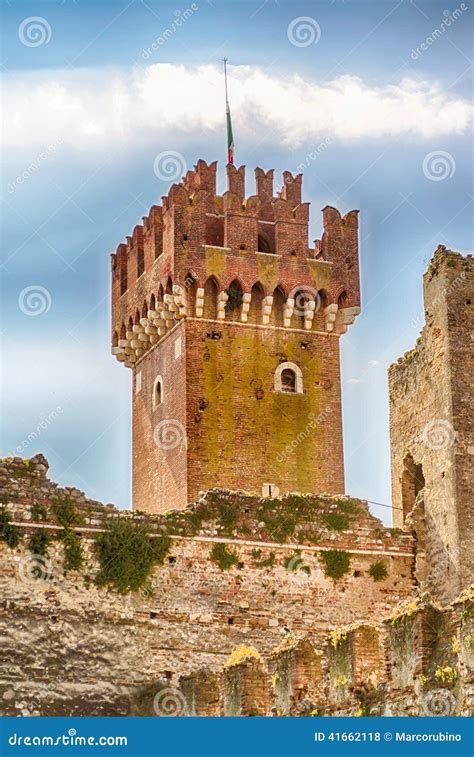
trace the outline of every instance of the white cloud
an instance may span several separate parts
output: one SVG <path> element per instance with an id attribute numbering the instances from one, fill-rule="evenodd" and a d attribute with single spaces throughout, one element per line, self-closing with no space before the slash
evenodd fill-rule
<path id="1" fill-rule="evenodd" d="M 166 134 L 172 139 L 173 135 L 223 131 L 223 91 L 221 70 L 214 66 L 187 67 L 169 64 L 157 64 L 130 70 L 90 69 L 68 70 L 43 70 L 36 72 L 10 72 L 4 76 L 4 109 L 10 116 L 3 124 L 2 139 L 6 147 L 25 149 L 25 145 L 38 149 L 58 140 L 81 149 L 101 148 L 105 145 L 127 148 L 156 140 Z M 231 103 L 234 127 L 243 138 L 274 134 L 275 141 L 295 146 L 330 136 L 337 139 L 408 137 L 427 138 L 465 132 L 472 118 L 472 107 L 468 101 L 456 97 L 436 84 L 403 79 L 396 85 L 374 86 L 357 77 L 345 75 L 328 82 L 305 79 L 298 75 L 278 76 L 254 67 L 240 66 L 230 70 Z"/>

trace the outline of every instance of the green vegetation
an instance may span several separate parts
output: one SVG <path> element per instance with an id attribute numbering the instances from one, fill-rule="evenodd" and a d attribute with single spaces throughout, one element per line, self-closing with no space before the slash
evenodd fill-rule
<path id="1" fill-rule="evenodd" d="M 225 544 L 221 543 L 215 543 L 212 548 L 211 553 L 211 559 L 218 564 L 221 570 L 227 570 L 238 564 L 239 561 L 238 556 L 233 550 L 229 550 Z"/>
<path id="2" fill-rule="evenodd" d="M 333 578 L 334 580 L 338 580 L 344 575 L 349 572 L 350 566 L 350 557 L 349 553 L 343 550 L 329 550 L 321 553 L 321 558 L 323 562 L 326 576 Z"/>
<path id="3" fill-rule="evenodd" d="M 225 290 L 228 296 L 228 299 L 225 305 L 226 312 L 230 312 L 240 309 L 243 301 L 243 293 L 240 287 L 233 282 L 229 288 Z"/>
<path id="4" fill-rule="evenodd" d="M 20 539 L 20 535 L 18 527 L 10 523 L 12 522 L 9 514 L 3 507 L 0 511 L 0 539 L 5 542 L 13 550 L 18 544 Z"/>
<path id="5" fill-rule="evenodd" d="M 75 524 L 82 522 L 83 518 L 77 513 L 75 505 L 72 499 L 68 497 L 61 498 L 63 499 L 54 498 L 52 502 L 51 509 L 54 517 L 57 523 L 65 528 L 67 528 Z"/>
<path id="6" fill-rule="evenodd" d="M 276 559 L 275 552 L 270 552 L 267 558 L 262 558 L 262 554 L 261 550 L 257 548 L 252 550 L 252 557 L 255 563 L 255 567 L 262 568 L 270 568 L 274 566 Z"/>
<path id="7" fill-rule="evenodd" d="M 350 523 L 350 518 L 348 514 L 340 513 L 324 513 L 321 515 L 321 519 L 328 528 L 332 530 L 340 531 L 344 530 L 348 528 Z"/>
<path id="8" fill-rule="evenodd" d="M 382 561 L 378 561 L 370 565 L 369 570 L 369 574 L 373 579 L 376 582 L 384 580 L 387 577 L 388 573 L 386 566 Z"/>
<path id="9" fill-rule="evenodd" d="M 64 559 L 63 563 L 65 571 L 72 570 L 80 570 L 83 564 L 84 559 L 83 550 L 80 539 L 74 531 L 70 529 L 65 529 L 60 537 L 63 543 L 64 553 Z"/>
<path id="10" fill-rule="evenodd" d="M 122 594 L 137 590 L 143 587 L 149 578 L 155 564 L 162 564 L 171 547 L 172 542 L 169 536 L 165 535 L 151 539 L 148 535 L 145 527 L 134 523 L 130 520 L 120 518 L 109 523 L 106 531 L 97 535 L 95 539 L 95 549 L 99 562 L 99 570 L 95 580 L 97 585 L 111 588 Z"/>
<path id="11" fill-rule="evenodd" d="M 51 541 L 51 537 L 47 530 L 41 528 L 35 530 L 31 535 L 28 541 L 28 548 L 32 554 L 46 556 L 48 552 L 49 545 Z"/>
<path id="12" fill-rule="evenodd" d="M 35 503 L 32 504 L 30 509 L 31 517 L 34 522 L 47 521 L 47 510 L 45 506 L 41 504 Z"/>

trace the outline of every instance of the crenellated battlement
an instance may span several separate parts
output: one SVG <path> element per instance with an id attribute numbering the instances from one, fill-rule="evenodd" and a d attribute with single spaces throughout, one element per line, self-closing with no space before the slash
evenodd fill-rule
<path id="1" fill-rule="evenodd" d="M 112 350 L 118 360 L 129 366 L 135 365 L 181 318 L 199 318 L 295 330 L 313 331 L 334 335 L 342 335 L 360 311 L 358 255 L 358 211 L 352 211 L 342 217 L 338 210 L 329 206 L 323 209 L 323 235 L 311 248 L 308 244 L 309 204 L 302 201 L 302 175 L 284 171 L 282 189 L 274 193 L 274 170 L 255 169 L 256 194 L 245 197 L 245 166 L 227 166 L 227 191 L 222 195 L 216 195 L 217 162 L 210 163 L 200 160 L 180 182 L 171 186 L 161 205 L 152 206 L 149 213 L 112 255 Z"/>

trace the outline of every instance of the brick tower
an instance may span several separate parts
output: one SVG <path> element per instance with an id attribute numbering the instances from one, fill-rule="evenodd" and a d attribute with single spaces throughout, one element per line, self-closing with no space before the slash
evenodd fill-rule
<path id="1" fill-rule="evenodd" d="M 179 184 L 174 184 L 160 206 L 156 205 L 112 256 L 112 353 L 133 371 L 133 507 L 154 513 L 184 507 L 202 491 L 216 486 L 268 494 L 287 491 L 343 493 L 344 485 L 339 350 L 339 338 L 360 311 L 358 256 L 358 210 L 342 215 L 329 205 L 323 209 L 324 233 L 311 249 L 308 245 L 309 204 L 302 202 L 302 175 L 283 174 L 283 188 L 274 196 L 272 171 L 255 170 L 256 194 L 245 198 L 245 167 L 227 166 L 228 190 L 221 196 L 216 195 L 216 165 L 200 160 Z"/>

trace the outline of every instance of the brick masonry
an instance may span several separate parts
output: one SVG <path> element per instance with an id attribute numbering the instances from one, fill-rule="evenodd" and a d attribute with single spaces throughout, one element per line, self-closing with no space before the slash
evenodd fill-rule
<path id="1" fill-rule="evenodd" d="M 140 697 L 159 684 L 177 688 L 180 678 L 192 676 L 202 669 L 219 674 L 232 650 L 240 644 L 255 646 L 266 659 L 289 633 L 305 634 L 320 650 L 329 631 L 336 627 L 365 620 L 375 623 L 389 614 L 398 603 L 414 595 L 413 536 L 408 532 L 393 532 L 368 513 L 366 502 L 344 498 L 300 499 L 300 504 L 307 504 L 293 536 L 278 544 L 260 519 L 263 507 L 273 517 L 284 500 L 269 500 L 221 490 L 210 492 L 194 508 L 218 508 L 228 518 L 226 505 L 239 515 L 230 527 L 213 514 L 193 533 L 183 528 L 187 516 L 172 520 L 172 545 L 163 565 L 155 567 L 148 590 L 122 595 L 94 585 L 97 563 L 93 547 L 95 535 L 112 519 L 123 518 L 146 524 L 150 534 L 161 534 L 170 517 L 121 512 L 87 499 L 79 490 L 63 489 L 47 479 L 47 462 L 39 456 L 27 462 L 19 459 L 0 462 L 0 491 L 6 510 L 21 532 L 21 543 L 13 550 L 0 540 L 0 588 L 2 599 L 0 625 L 2 639 L 0 701 L 5 715 L 40 711 L 44 714 L 108 714 L 145 713 Z M 51 504 L 54 499 L 70 499 L 81 517 L 74 527 L 86 553 L 83 570 L 64 572 L 62 541 L 54 539 L 40 562 L 27 547 L 30 535 L 41 528 L 57 537 L 63 532 L 52 513 Z M 336 581 L 325 574 L 323 553 L 335 549 L 348 551 L 350 560 L 348 572 Z M 358 508 L 345 530 L 335 530 L 321 525 L 321 520 L 348 500 Z M 224 571 L 210 558 L 214 543 L 224 543 L 238 555 L 238 564 Z M 379 560 L 387 566 L 387 578 L 375 582 L 369 573 L 370 566 Z M 32 522 L 32 505 L 45 507 L 47 520 Z M 270 706 L 266 698 L 259 706 Z"/>
<path id="2" fill-rule="evenodd" d="M 302 202 L 302 177 L 285 172 L 282 190 L 274 194 L 272 171 L 255 170 L 257 194 L 244 198 L 244 167 L 228 166 L 228 189 L 222 197 L 216 194 L 216 165 L 199 161 L 180 183 L 172 186 L 161 206 L 156 206 L 112 257 L 112 349 L 118 360 L 133 368 L 133 507 L 153 512 L 183 508 L 203 489 L 219 486 L 261 493 L 263 484 L 275 484 L 282 493 L 287 491 L 343 493 L 344 485 L 339 356 L 339 338 L 360 311 L 358 259 L 358 211 L 352 211 L 344 216 L 328 205 L 323 211 L 323 236 L 311 248 L 308 244 L 309 204 Z M 302 373 L 303 392 L 291 396 L 275 389 L 275 371 L 288 361 Z M 163 398 L 158 407 L 154 393 L 157 377 L 162 381 Z"/>

